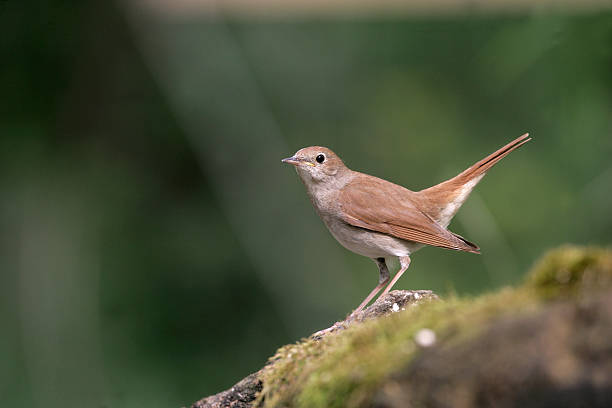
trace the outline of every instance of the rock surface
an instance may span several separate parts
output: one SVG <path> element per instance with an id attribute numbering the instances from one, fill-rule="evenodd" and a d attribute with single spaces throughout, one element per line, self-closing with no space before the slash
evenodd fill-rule
<path id="1" fill-rule="evenodd" d="M 393 291 L 360 313 L 319 332 L 300 342 L 282 347 L 264 368 L 241 381 L 230 389 L 195 403 L 196 408 L 297 407 L 455 408 L 498 407 L 612 407 L 612 251 L 598 248 L 564 247 L 547 254 L 531 269 L 522 285 L 473 298 L 451 297 L 442 301 L 430 291 Z"/>
<path id="2" fill-rule="evenodd" d="M 331 333 L 334 333 L 345 329 L 356 323 L 360 323 L 371 319 L 405 310 L 410 307 L 426 302 L 434 300 L 439 300 L 438 296 L 430 290 L 395 290 L 378 299 L 368 307 L 358 313 L 348 316 L 344 321 L 336 322 L 333 326 L 317 332 L 310 336 L 311 339 L 318 340 Z"/>
<path id="3" fill-rule="evenodd" d="M 581 303 L 567 301 L 552 305 L 534 315 L 504 319 L 495 323 L 475 339 L 448 347 L 433 347 L 423 351 L 409 366 L 389 379 L 373 399 L 373 406 L 380 408 L 395 408 L 428 407 L 433 408 L 514 407 L 612 407 L 612 291 Z"/>
<path id="4" fill-rule="evenodd" d="M 343 330 L 354 324 L 385 315 L 387 315 L 418 304 L 434 300 L 438 300 L 438 296 L 431 291 L 427 290 L 417 290 L 413 291 L 397 290 L 390 292 L 356 315 L 348 317 L 346 321 L 338 322 L 331 327 L 313 334 L 309 337 L 315 340 L 319 340 L 328 334 Z M 222 408 L 226 407 L 237 408 L 248 408 L 253 406 L 253 402 L 256 398 L 256 394 L 262 390 L 261 370 L 248 376 L 229 389 L 214 395 L 205 398 L 193 404 L 191 408 Z"/>
<path id="5" fill-rule="evenodd" d="M 223 408 L 227 407 L 236 408 L 247 408 L 252 407 L 252 404 L 256 397 L 256 394 L 262 390 L 262 383 L 258 376 L 259 372 L 249 375 L 231 388 L 227 390 L 205 398 L 193 404 L 191 408 Z"/>

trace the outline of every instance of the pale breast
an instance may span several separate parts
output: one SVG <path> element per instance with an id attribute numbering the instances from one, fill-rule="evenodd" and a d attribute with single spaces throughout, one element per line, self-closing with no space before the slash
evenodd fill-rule
<path id="1" fill-rule="evenodd" d="M 408 256 L 424 245 L 400 239 L 380 233 L 352 226 L 334 217 L 323 216 L 323 221 L 331 233 L 338 242 L 346 248 L 355 253 L 372 258 L 395 256 Z"/>

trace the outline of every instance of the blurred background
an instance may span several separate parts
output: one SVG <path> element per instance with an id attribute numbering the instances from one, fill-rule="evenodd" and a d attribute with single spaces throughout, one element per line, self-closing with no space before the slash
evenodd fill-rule
<path id="1" fill-rule="evenodd" d="M 0 405 L 10 407 L 179 407 L 222 390 L 261 367 L 277 347 L 329 326 L 356 306 L 378 281 L 374 262 L 347 251 L 333 239 L 315 213 L 294 170 L 279 161 L 305 145 L 325 145 L 336 151 L 349 166 L 417 190 L 452 176 L 528 130 L 535 139 L 490 171 L 450 227 L 482 247 L 482 256 L 430 248 L 420 250 L 396 288 L 431 289 L 441 294 L 470 295 L 517 283 L 542 251 L 563 243 L 608 245 L 612 234 L 612 12 L 605 1 L 530 2 L 526 1 L 286 1 L 210 0 L 34 1 L 0 0 Z"/>

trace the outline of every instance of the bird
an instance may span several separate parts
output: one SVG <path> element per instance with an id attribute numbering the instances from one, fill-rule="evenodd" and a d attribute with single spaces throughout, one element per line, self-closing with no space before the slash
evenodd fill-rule
<path id="1" fill-rule="evenodd" d="M 320 146 L 311 146 L 300 149 L 292 156 L 281 160 L 294 166 L 316 211 L 334 238 L 347 249 L 357 254 L 371 258 L 378 265 L 379 275 L 378 283 L 351 315 L 358 313 L 385 287 L 380 297 L 386 295 L 408 268 L 411 262 L 411 255 L 425 245 L 478 254 L 481 248 L 447 228 L 453 217 L 488 170 L 511 152 L 532 139 L 525 133 L 452 178 L 420 191 L 414 191 L 377 177 L 349 169 L 338 155 L 328 148 Z M 395 257 L 399 259 L 400 269 L 391 280 L 386 261 Z"/>

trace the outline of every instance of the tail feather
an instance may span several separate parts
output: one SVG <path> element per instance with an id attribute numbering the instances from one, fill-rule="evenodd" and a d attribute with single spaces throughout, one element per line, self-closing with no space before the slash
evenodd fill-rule
<path id="1" fill-rule="evenodd" d="M 423 202 L 423 208 L 427 214 L 444 227 L 448 226 L 452 218 L 467 198 L 475 186 L 482 178 L 487 171 L 507 155 L 514 150 L 531 140 L 528 133 L 524 134 L 468 168 L 456 176 L 432 187 L 422 190 L 417 193 Z"/>
<path id="2" fill-rule="evenodd" d="M 473 253 L 480 254 L 480 249 L 478 245 L 474 243 L 469 241 L 463 237 L 455 233 L 450 232 L 454 235 L 454 236 L 464 243 L 467 247 L 464 251 Z"/>
<path id="3" fill-rule="evenodd" d="M 451 180 L 457 179 L 466 182 L 485 173 L 498 162 L 511 152 L 531 140 L 528 133 L 527 133 L 514 140 L 490 155 L 476 163 Z"/>

